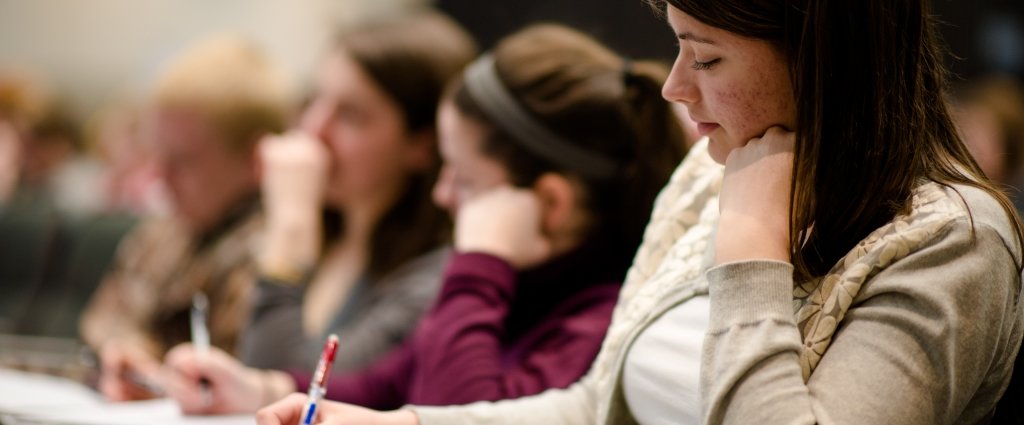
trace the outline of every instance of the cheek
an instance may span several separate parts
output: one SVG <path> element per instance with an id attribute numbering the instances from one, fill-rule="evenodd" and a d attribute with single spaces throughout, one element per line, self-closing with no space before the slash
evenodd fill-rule
<path id="1" fill-rule="evenodd" d="M 374 138 L 362 140 L 347 147 L 344 151 L 339 153 L 338 168 L 344 179 L 357 186 L 371 189 L 375 186 L 385 184 L 398 178 L 403 173 L 400 162 L 400 141 Z"/>
<path id="2" fill-rule="evenodd" d="M 786 98 L 789 94 L 780 87 L 777 80 L 760 76 L 740 83 L 735 83 L 723 88 L 716 93 L 719 103 L 718 107 L 723 126 L 736 142 L 741 144 L 750 139 L 761 136 L 771 126 L 780 125 L 788 127 L 792 124 L 787 118 Z"/>
<path id="3" fill-rule="evenodd" d="M 723 119 L 723 125 L 733 136 L 746 140 L 759 136 L 769 125 L 773 118 L 769 103 L 773 103 L 771 92 L 758 84 L 734 84 L 718 93 L 717 98 L 720 99 Z"/>

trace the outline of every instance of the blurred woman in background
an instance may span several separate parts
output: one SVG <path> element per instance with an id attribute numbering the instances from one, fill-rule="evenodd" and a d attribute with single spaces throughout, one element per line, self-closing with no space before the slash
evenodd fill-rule
<path id="1" fill-rule="evenodd" d="M 364 372 L 332 377 L 326 397 L 379 408 L 394 408 L 409 403 L 443 405 L 512 398 L 570 385 L 587 371 L 603 340 L 619 288 L 641 237 L 655 197 L 686 150 L 682 130 L 669 104 L 659 96 L 666 69 L 647 62 L 627 62 L 586 36 L 564 27 L 548 25 L 529 28 L 504 39 L 493 52 L 477 60 L 450 89 L 441 104 L 439 122 L 444 169 L 434 191 L 434 200 L 455 215 L 455 255 L 447 266 L 440 297 L 405 345 Z M 261 371 L 232 368 L 222 357 L 203 361 L 186 352 L 172 352 L 168 362 L 184 376 L 183 386 L 173 392 L 186 411 L 213 412 L 253 411 L 265 394 L 276 398 L 309 384 L 309 375 L 272 373 L 261 386 L 244 384 L 258 381 Z M 203 410 L 198 397 L 198 381 L 203 377 L 224 390 L 222 405 Z"/>

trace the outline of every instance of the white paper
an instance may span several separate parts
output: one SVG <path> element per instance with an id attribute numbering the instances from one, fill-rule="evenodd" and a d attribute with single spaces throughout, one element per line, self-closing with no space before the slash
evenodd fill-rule
<path id="1" fill-rule="evenodd" d="M 19 410 L 36 406 L 63 406 L 96 405 L 102 403 L 102 398 L 99 394 L 87 387 L 71 380 L 45 375 L 28 373 L 0 368 L 0 411 Z"/>
<path id="2" fill-rule="evenodd" d="M 0 369 L 0 422 L 13 425 L 45 424 L 64 425 L 139 425 L 143 424 L 164 425 L 250 425 L 255 423 L 254 415 L 197 416 L 187 416 L 181 413 L 175 402 L 169 399 L 113 403 L 104 401 L 101 396 L 87 387 L 69 380 L 48 376 Z"/>

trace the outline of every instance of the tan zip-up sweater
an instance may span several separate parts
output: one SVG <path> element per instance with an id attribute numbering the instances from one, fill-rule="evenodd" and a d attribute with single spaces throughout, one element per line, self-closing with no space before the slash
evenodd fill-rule
<path id="1" fill-rule="evenodd" d="M 414 408 L 422 425 L 449 424 L 635 424 L 621 391 L 622 367 L 633 340 L 655 319 L 669 309 L 707 290 L 711 281 L 712 315 L 702 368 L 702 403 L 706 423 L 788 423 L 914 424 L 977 423 L 986 419 L 1007 382 L 1020 341 L 1024 313 L 1018 300 L 1021 282 L 1016 263 L 1021 256 L 1006 216 L 992 198 L 974 189 L 959 186 L 974 222 L 958 196 L 933 184 L 916 199 L 913 213 L 880 229 L 851 252 L 849 265 L 841 261 L 833 278 L 793 286 L 791 266 L 783 262 L 755 261 L 729 264 L 707 271 L 707 250 L 717 218 L 717 196 L 722 170 L 707 157 L 705 142 L 699 143 L 681 165 L 658 200 L 645 239 L 627 279 L 601 353 L 587 376 L 571 387 L 517 400 L 443 408 Z M 919 233 L 922 216 L 931 234 Z"/>

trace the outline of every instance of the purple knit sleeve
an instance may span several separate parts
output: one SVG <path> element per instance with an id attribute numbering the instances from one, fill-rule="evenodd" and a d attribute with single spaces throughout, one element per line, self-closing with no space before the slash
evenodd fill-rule
<path id="1" fill-rule="evenodd" d="M 515 294 L 516 272 L 510 265 L 497 257 L 476 253 L 463 253 L 452 257 L 445 274 L 443 288 L 434 308 L 424 320 L 414 337 L 414 367 L 408 403 L 424 405 L 440 405 L 463 404 L 475 401 L 513 398 L 538 393 L 550 387 L 565 387 L 574 382 L 587 371 L 598 350 L 608 325 L 618 289 L 618 284 L 596 286 L 575 297 L 568 313 L 553 321 L 540 324 L 547 330 L 538 334 L 537 338 L 512 349 L 519 353 L 512 362 L 508 361 L 508 347 L 502 345 L 505 329 L 505 321 Z"/>

